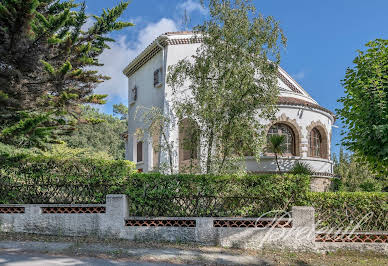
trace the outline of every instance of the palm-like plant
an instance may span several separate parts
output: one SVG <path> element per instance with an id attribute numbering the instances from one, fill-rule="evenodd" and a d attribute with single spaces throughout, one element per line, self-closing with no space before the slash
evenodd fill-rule
<path id="1" fill-rule="evenodd" d="M 278 156 L 280 155 L 280 156 L 285 152 L 286 148 L 286 147 L 285 143 L 286 139 L 284 135 L 270 135 L 268 139 L 268 151 L 272 153 L 274 153 L 276 162 L 278 169 L 279 173 L 281 171 L 280 168 L 278 160 Z"/>

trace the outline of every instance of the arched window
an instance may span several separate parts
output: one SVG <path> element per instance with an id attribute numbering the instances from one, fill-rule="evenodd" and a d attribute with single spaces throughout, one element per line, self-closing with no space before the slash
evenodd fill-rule
<path id="1" fill-rule="evenodd" d="M 322 154 L 322 138 L 320 133 L 318 129 L 317 128 L 313 128 L 310 133 L 309 140 L 309 146 L 310 156 L 313 157 L 323 157 Z"/>
<path id="2" fill-rule="evenodd" d="M 179 129 L 179 134 L 180 156 L 180 161 L 184 161 L 198 158 L 199 138 L 200 131 L 199 131 L 198 127 L 195 122 L 188 119 L 184 119 L 180 122 Z"/>
<path id="3" fill-rule="evenodd" d="M 284 135 L 285 137 L 285 147 L 286 145 L 285 153 L 288 154 L 295 155 L 295 136 L 293 131 L 290 127 L 286 125 L 281 123 L 277 123 L 270 128 L 268 132 L 268 137 L 272 136 L 273 135 Z"/>

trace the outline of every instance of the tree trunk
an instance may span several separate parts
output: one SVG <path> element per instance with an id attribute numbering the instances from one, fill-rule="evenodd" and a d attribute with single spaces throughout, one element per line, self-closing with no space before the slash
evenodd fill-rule
<path id="1" fill-rule="evenodd" d="M 169 160 L 170 170 L 170 174 L 173 174 L 173 165 L 172 150 L 170 145 L 164 132 L 162 132 L 163 137 L 166 143 L 168 152 Z"/>
<path id="2" fill-rule="evenodd" d="M 277 153 L 275 153 L 275 158 L 279 173 L 280 173 L 281 169 L 280 171 L 280 166 L 279 165 Z"/>
<path id="3" fill-rule="evenodd" d="M 220 173 L 224 165 L 227 155 L 228 151 L 226 150 L 224 150 L 223 157 L 222 161 L 219 167 L 219 173 Z"/>
<path id="4" fill-rule="evenodd" d="M 212 150 L 212 146 L 214 135 L 212 131 L 211 130 L 210 134 L 208 146 L 207 156 L 206 167 L 206 173 L 209 174 L 210 172 L 211 162 Z"/>

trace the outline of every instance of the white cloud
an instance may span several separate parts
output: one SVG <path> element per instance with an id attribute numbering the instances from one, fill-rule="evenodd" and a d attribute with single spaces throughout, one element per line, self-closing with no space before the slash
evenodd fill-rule
<path id="1" fill-rule="evenodd" d="M 302 69 L 302 71 L 300 71 L 297 73 L 291 76 L 295 79 L 300 80 L 304 78 L 305 77 L 305 73 Z"/>
<path id="2" fill-rule="evenodd" d="M 138 49 L 142 50 L 143 49 L 148 45 L 157 37 L 163 33 L 176 31 L 179 29 L 178 28 L 176 24 L 173 20 L 165 18 L 162 18 L 159 22 L 150 24 L 142 30 L 140 32 L 138 38 Z"/>
<path id="3" fill-rule="evenodd" d="M 208 11 L 198 2 L 200 1 L 190 0 L 186 0 L 186 1 L 178 5 L 177 8 L 180 9 L 186 10 L 189 14 L 195 11 L 197 11 L 201 13 L 202 15 L 206 15 Z"/>
<path id="4" fill-rule="evenodd" d="M 104 52 L 100 57 L 100 62 L 105 65 L 98 68 L 100 73 L 111 77 L 111 79 L 106 81 L 98 86 L 95 93 L 102 94 L 108 94 L 110 98 L 117 96 L 121 97 L 124 104 L 127 100 L 128 90 L 127 79 L 122 72 L 125 67 L 145 48 L 158 36 L 166 32 L 179 30 L 176 24 L 173 20 L 166 18 L 162 18 L 161 20 L 155 23 L 150 23 L 144 28 L 140 30 L 135 40 L 129 40 L 123 35 L 116 38 L 117 42 L 109 44 L 111 48 L 104 51 Z"/>

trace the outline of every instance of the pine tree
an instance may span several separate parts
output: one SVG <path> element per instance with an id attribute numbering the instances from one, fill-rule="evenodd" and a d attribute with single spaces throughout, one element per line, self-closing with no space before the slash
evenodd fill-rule
<path id="1" fill-rule="evenodd" d="M 108 43 L 115 41 L 107 36 L 111 32 L 133 25 L 132 23 L 117 21 L 128 5 L 128 2 L 122 2 L 112 9 L 104 10 L 100 16 L 93 16 L 95 23 L 88 29 L 84 30 L 83 27 L 89 18 L 85 11 L 85 3 L 77 4 L 72 0 L 65 1 L 53 0 L 2 0 L 0 4 L 0 137 L 2 141 L 22 145 L 34 146 L 48 141 L 57 135 L 65 133 L 72 129 L 76 123 L 85 122 L 81 118 L 79 105 L 88 103 L 99 104 L 105 103 L 106 95 L 99 95 L 92 93 L 97 85 L 110 78 L 99 73 L 96 69 L 102 65 L 98 59 L 105 49 L 109 49 Z"/>

